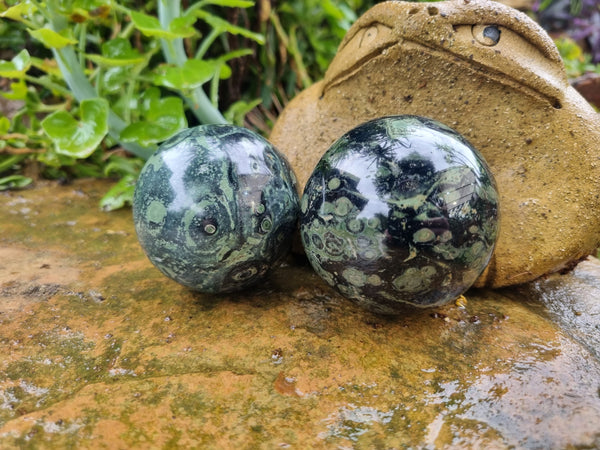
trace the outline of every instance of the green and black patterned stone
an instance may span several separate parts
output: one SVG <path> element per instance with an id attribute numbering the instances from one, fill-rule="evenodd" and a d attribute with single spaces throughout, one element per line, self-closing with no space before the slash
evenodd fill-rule
<path id="1" fill-rule="evenodd" d="M 204 125 L 183 131 L 161 145 L 144 166 L 136 186 L 133 204 L 134 223 L 140 244 L 153 264 L 167 276 L 194 290 L 214 293 L 235 291 L 251 285 L 262 279 L 268 271 L 289 249 L 296 225 L 299 205 L 295 178 L 287 162 L 269 142 L 247 129 L 228 125 Z"/>
<path id="2" fill-rule="evenodd" d="M 301 202 L 301 237 L 310 263 L 321 277 L 347 297 L 376 312 L 387 314 L 399 314 L 403 305 L 423 307 L 440 305 L 455 299 L 470 287 L 486 267 L 493 251 L 498 233 L 498 195 L 493 178 L 482 156 L 457 132 L 436 121 L 416 116 L 396 116 L 377 119 L 360 125 L 343 136 L 324 154 L 307 183 Z"/>

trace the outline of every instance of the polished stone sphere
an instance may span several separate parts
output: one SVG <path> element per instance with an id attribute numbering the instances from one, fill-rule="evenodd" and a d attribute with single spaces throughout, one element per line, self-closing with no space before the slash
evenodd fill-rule
<path id="1" fill-rule="evenodd" d="M 415 116 L 392 116 L 373 120 L 351 130 L 334 143 L 323 156 L 307 182 L 301 202 L 300 228 L 302 241 L 309 261 L 319 275 L 346 297 L 375 312 L 386 314 L 399 314 L 404 305 L 423 307 L 440 305 L 456 299 L 472 285 L 488 264 L 498 235 L 498 195 L 493 178 L 483 158 L 461 135 L 437 121 Z"/>
<path id="2" fill-rule="evenodd" d="M 269 142 L 249 130 L 229 125 L 203 125 L 183 131 L 161 145 L 143 167 L 136 186 L 133 203 L 134 224 L 140 244 L 152 263 L 170 278 L 194 290 L 213 293 L 231 292 L 245 288 L 263 279 L 268 271 L 289 249 L 297 222 L 298 202 L 295 177 L 287 162 Z"/>

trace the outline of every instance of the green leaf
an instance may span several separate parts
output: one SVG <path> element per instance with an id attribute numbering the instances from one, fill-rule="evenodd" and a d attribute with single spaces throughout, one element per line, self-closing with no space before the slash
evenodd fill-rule
<path id="1" fill-rule="evenodd" d="M 182 16 L 173 19 L 169 25 L 169 29 L 172 33 L 176 34 L 176 37 L 189 37 L 195 35 L 197 33 L 193 26 L 196 21 L 195 17 L 191 16 Z"/>
<path id="2" fill-rule="evenodd" d="M 59 169 L 65 166 L 72 166 L 76 164 L 77 160 L 68 156 L 61 154 L 57 154 L 55 147 L 49 147 L 48 151 L 43 152 L 37 156 L 37 160 L 45 166 L 49 168 L 55 169 Z"/>
<path id="3" fill-rule="evenodd" d="M 85 158 L 91 155 L 101 142 L 108 131 L 108 124 L 109 104 L 104 98 L 84 99 L 80 104 L 80 121 L 76 120 L 71 114 L 65 111 L 56 111 L 44 119 L 41 124 L 45 132 L 54 142 L 57 153 L 76 158 Z"/>
<path id="4" fill-rule="evenodd" d="M 356 14 L 353 9 L 341 2 L 329 0 L 324 0 L 321 4 L 325 16 L 331 28 L 344 30 L 344 34 L 357 19 Z"/>
<path id="5" fill-rule="evenodd" d="M 19 189 L 25 187 L 34 181 L 31 178 L 20 175 L 12 175 L 6 177 L 0 178 L 0 191 L 12 189 Z"/>
<path id="6" fill-rule="evenodd" d="M 69 17 L 70 22 L 81 23 L 89 20 L 98 19 L 106 19 L 110 13 L 111 9 L 110 0 L 69 0 L 59 2 L 59 9 L 62 14 Z"/>
<path id="7" fill-rule="evenodd" d="M 254 52 L 250 49 L 246 48 L 242 48 L 242 49 L 235 50 L 227 53 L 218 58 L 221 61 L 229 61 L 229 60 L 245 56 L 252 55 Z"/>
<path id="8" fill-rule="evenodd" d="M 1 96 L 9 100 L 25 100 L 27 96 L 28 91 L 27 89 L 27 85 L 23 79 L 22 79 L 10 84 L 11 91 L 1 92 L 0 93 Z"/>
<path id="9" fill-rule="evenodd" d="M 223 32 L 227 32 L 234 35 L 240 35 L 252 40 L 262 45 L 265 43 L 265 39 L 262 34 L 253 32 L 245 28 L 234 25 L 226 20 L 202 10 L 195 10 L 193 14 L 210 25 L 215 29 Z"/>
<path id="10" fill-rule="evenodd" d="M 11 125 L 10 119 L 9 118 L 5 116 L 1 116 L 0 119 L 0 137 L 5 134 L 9 132 Z"/>
<path id="11" fill-rule="evenodd" d="M 240 8 L 246 8 L 250 7 L 254 5 L 254 1 L 240 0 L 205 0 L 198 3 L 200 4 L 196 7 L 201 8 L 206 5 L 212 5 L 225 7 Z"/>
<path id="12" fill-rule="evenodd" d="M 583 51 L 579 45 L 573 40 L 569 38 L 564 37 L 556 40 L 555 43 L 560 53 L 562 58 L 566 60 L 580 60 L 583 54 Z"/>
<path id="13" fill-rule="evenodd" d="M 143 120 L 138 120 L 130 124 L 121 132 L 120 139 L 124 142 L 136 142 L 145 147 L 164 141 L 186 127 L 187 123 L 184 112 L 183 103 L 180 97 L 170 97 L 160 98 L 160 93 L 158 88 L 151 88 L 142 95 L 138 106 L 142 113 Z"/>
<path id="14" fill-rule="evenodd" d="M 34 57 L 31 57 L 32 66 L 47 73 L 48 74 L 53 76 L 57 78 L 62 78 L 62 74 L 56 62 L 56 60 L 47 58 L 43 59 Z"/>
<path id="15" fill-rule="evenodd" d="M 100 201 L 100 207 L 105 211 L 111 211 L 119 209 L 127 205 L 131 205 L 133 202 L 133 197 L 135 189 L 136 177 L 133 175 L 127 174 L 109 190 Z"/>
<path id="16" fill-rule="evenodd" d="M 130 72 L 126 67 L 122 66 L 115 66 L 107 69 L 106 71 L 102 72 L 102 84 L 103 92 L 111 93 L 115 93 L 120 91 L 126 84 L 131 79 Z"/>
<path id="17" fill-rule="evenodd" d="M 130 14 L 131 19 L 137 29 L 139 29 L 144 35 L 148 36 L 152 36 L 167 37 L 169 33 L 161 27 L 159 20 L 155 17 L 134 11 L 131 11 Z"/>
<path id="18" fill-rule="evenodd" d="M 94 54 L 86 54 L 86 58 L 102 66 L 114 67 L 124 66 L 142 63 L 146 60 L 137 50 L 132 48 L 130 42 L 126 39 L 120 38 L 116 38 L 102 44 L 101 49 L 102 55 Z"/>
<path id="19" fill-rule="evenodd" d="M 571 16 L 578 16 L 581 12 L 583 7 L 583 3 L 582 0 L 571 0 L 570 3 L 570 12 Z"/>
<path id="20" fill-rule="evenodd" d="M 97 17 L 102 17 L 107 14 L 106 9 L 110 7 L 110 0 L 52 0 L 44 2 L 52 4 L 54 11 L 66 16 L 73 20 L 78 18 L 74 15 L 83 15 Z"/>
<path id="21" fill-rule="evenodd" d="M 193 89 L 201 86 L 208 81 L 213 78 L 214 74 L 221 64 L 220 62 L 207 60 L 197 60 L 193 59 L 186 61 L 182 67 L 164 66 L 160 67 L 158 72 L 154 78 L 154 84 L 174 89 Z"/>
<path id="22" fill-rule="evenodd" d="M 241 100 L 236 102 L 230 106 L 224 115 L 226 119 L 234 125 L 243 126 L 244 120 L 246 115 L 257 106 L 262 102 L 261 99 L 255 99 L 255 100 L 248 102 Z"/>
<path id="23" fill-rule="evenodd" d="M 70 37 L 64 36 L 48 28 L 43 28 L 36 30 L 28 30 L 29 34 L 34 38 L 42 43 L 46 47 L 50 49 L 60 49 L 70 45 L 76 44 L 78 41 Z"/>
<path id="24" fill-rule="evenodd" d="M 136 176 L 139 174 L 144 164 L 143 160 L 139 158 L 124 157 L 113 154 L 111 155 L 103 169 L 103 173 L 105 176 L 130 174 Z"/>
<path id="25" fill-rule="evenodd" d="M 8 78 L 19 78 L 25 75 L 31 66 L 31 59 L 28 50 L 24 49 L 13 57 L 11 61 L 0 60 L 0 76 Z"/>
<path id="26" fill-rule="evenodd" d="M 27 155 L 0 155 L 0 173 L 1 173 L 12 168 L 21 161 L 27 157 Z"/>
<path id="27" fill-rule="evenodd" d="M 23 1 L 19 3 L 4 10 L 0 13 L 0 17 L 10 19 L 21 22 L 27 22 L 28 19 L 37 9 L 35 5 L 28 1 Z"/>
<path id="28" fill-rule="evenodd" d="M 156 17 L 134 11 L 130 11 L 130 15 L 135 27 L 142 32 L 145 36 L 152 37 L 157 37 L 165 39 L 170 39 L 191 37 L 197 33 L 192 26 L 195 20 L 193 17 L 184 17 L 178 18 L 172 21 L 168 30 L 163 28 Z"/>
<path id="29" fill-rule="evenodd" d="M 223 63 L 220 68 L 219 71 L 219 78 L 223 80 L 225 79 L 229 79 L 232 75 L 232 71 L 230 67 L 227 64 Z"/>

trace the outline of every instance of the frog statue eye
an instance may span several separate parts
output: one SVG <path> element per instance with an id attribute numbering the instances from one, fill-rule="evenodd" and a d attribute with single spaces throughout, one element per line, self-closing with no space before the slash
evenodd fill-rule
<path id="1" fill-rule="evenodd" d="M 480 44 L 486 46 L 494 46 L 498 44 L 500 40 L 501 34 L 500 28 L 496 25 L 474 25 L 472 28 L 472 34 L 474 39 Z"/>

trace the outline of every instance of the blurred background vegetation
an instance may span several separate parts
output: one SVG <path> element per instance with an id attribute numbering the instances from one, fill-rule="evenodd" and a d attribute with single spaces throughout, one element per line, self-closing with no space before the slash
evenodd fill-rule
<path id="1" fill-rule="evenodd" d="M 0 190 L 25 187 L 37 179 L 57 179 L 65 183 L 77 177 L 110 177 L 116 181 L 100 205 L 107 210 L 130 204 L 135 180 L 145 159 L 162 140 L 184 127 L 209 122 L 229 122 L 246 126 L 267 136 L 280 111 L 294 95 L 322 77 L 347 30 L 362 13 L 378 2 L 373 0 L 201 0 L 197 1 L 95 0 L 0 1 Z M 574 79 L 600 73 L 600 0 L 546 0 L 524 3 L 523 8 L 555 37 L 570 77 Z"/>

